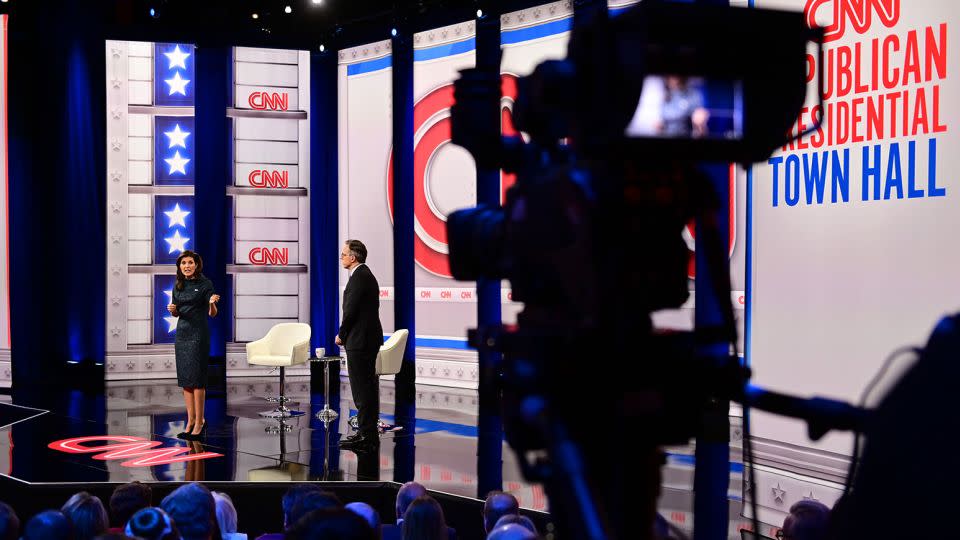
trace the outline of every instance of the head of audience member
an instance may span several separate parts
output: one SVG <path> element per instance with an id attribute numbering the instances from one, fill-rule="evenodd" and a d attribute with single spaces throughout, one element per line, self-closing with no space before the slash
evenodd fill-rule
<path id="1" fill-rule="evenodd" d="M 17 540 L 19 537 L 20 522 L 13 508 L 5 503 L 0 502 L 0 540 Z"/>
<path id="2" fill-rule="evenodd" d="M 525 516 L 522 516 L 518 514 L 509 514 L 499 519 L 495 524 L 494 529 L 510 524 L 517 524 L 531 531 L 536 535 L 538 532 L 535 525 L 531 519 Z"/>
<path id="3" fill-rule="evenodd" d="M 136 481 L 116 487 L 109 500 L 109 510 L 112 527 L 123 528 L 133 514 L 142 509 L 152 506 L 152 490 L 149 485 Z"/>
<path id="4" fill-rule="evenodd" d="M 306 515 L 316 510 L 338 508 L 342 508 L 343 504 L 340 500 L 334 493 L 326 491 L 317 491 L 304 495 L 294 506 L 290 513 L 289 517 L 292 523 L 296 523 Z"/>
<path id="5" fill-rule="evenodd" d="M 363 518 L 373 530 L 376 538 L 381 538 L 381 521 L 378 512 L 369 504 L 361 502 L 353 502 L 346 505 L 345 508 Z"/>
<path id="6" fill-rule="evenodd" d="M 426 488 L 419 483 L 411 481 L 403 484 L 398 492 L 396 500 L 396 516 L 398 521 L 403 519 L 404 514 L 412 502 L 418 498 L 427 495 Z"/>
<path id="7" fill-rule="evenodd" d="M 31 518 L 26 524 L 23 529 L 22 540 L 74 540 L 73 526 L 69 518 L 60 511 L 56 510 L 48 510 L 39 513 Z"/>
<path id="8" fill-rule="evenodd" d="M 538 535 L 519 523 L 510 523 L 502 525 L 498 525 L 486 536 L 487 540 L 538 540 Z"/>
<path id="9" fill-rule="evenodd" d="M 107 532 L 94 538 L 94 540 L 137 540 L 137 538 L 129 536 L 123 533 L 111 532 Z"/>
<path id="10" fill-rule="evenodd" d="M 413 500 L 403 517 L 402 532 L 401 536 L 403 540 L 447 540 L 449 534 L 442 509 L 438 502 L 430 496 L 425 495 Z"/>
<path id="11" fill-rule="evenodd" d="M 73 523 L 74 536 L 76 540 L 90 540 L 106 531 L 109 526 L 109 519 L 105 508 L 100 499 L 86 492 L 80 492 L 75 494 L 62 506 L 61 511 Z"/>
<path id="12" fill-rule="evenodd" d="M 214 491 L 212 494 L 215 502 L 216 518 L 218 524 L 222 535 L 227 534 L 237 533 L 238 519 L 237 512 L 230 496 L 226 493 Z"/>
<path id="13" fill-rule="evenodd" d="M 201 484 L 195 482 L 181 486 L 162 500 L 161 507 L 176 524 L 183 540 L 209 540 L 219 536 L 214 499 L 209 490 Z"/>
<path id="14" fill-rule="evenodd" d="M 297 484 L 288 489 L 283 496 L 281 502 L 284 518 L 284 529 L 291 527 L 295 522 L 290 519 L 290 515 L 294 507 L 308 494 L 323 491 L 317 484 Z"/>
<path id="15" fill-rule="evenodd" d="M 825 537 L 829 519 L 830 509 L 821 502 L 810 499 L 804 499 L 793 504 L 789 509 L 789 513 L 784 520 L 782 528 L 782 540 L 819 540 Z"/>
<path id="16" fill-rule="evenodd" d="M 342 507 L 315 510 L 305 515 L 285 532 L 285 540 L 374 540 L 375 536 L 372 530 L 365 520 L 356 514 Z"/>
<path id="17" fill-rule="evenodd" d="M 144 540 L 179 540 L 180 535 L 176 525 L 167 513 L 160 508 L 144 508 L 134 513 L 128 521 L 125 530 L 125 534 L 130 537 L 140 538 Z"/>
<path id="18" fill-rule="evenodd" d="M 484 530 L 486 534 L 492 530 L 497 522 L 504 516 L 514 514 L 519 514 L 519 504 L 516 498 L 510 494 L 498 491 L 494 491 L 489 493 L 485 501 L 483 509 Z"/>

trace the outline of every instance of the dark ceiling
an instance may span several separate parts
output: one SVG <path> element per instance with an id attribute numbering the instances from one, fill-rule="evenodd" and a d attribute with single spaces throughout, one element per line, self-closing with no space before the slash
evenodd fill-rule
<path id="1" fill-rule="evenodd" d="M 7 0 L 0 4 L 0 12 L 11 12 L 11 21 L 33 18 L 41 20 L 57 9 L 68 11 L 101 11 L 104 37 L 108 39 L 191 42 L 200 45 L 241 45 L 314 50 L 322 43 L 330 50 L 388 38 L 391 28 L 412 32 L 474 18 L 478 9 L 494 14 L 545 3 L 550 0 L 323 0 L 317 4 L 309 0 Z M 43 28 L 43 23 L 29 26 Z"/>

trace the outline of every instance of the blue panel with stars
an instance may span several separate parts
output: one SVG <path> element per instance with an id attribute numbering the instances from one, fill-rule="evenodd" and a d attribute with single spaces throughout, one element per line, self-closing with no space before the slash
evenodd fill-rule
<path id="1" fill-rule="evenodd" d="M 174 265 L 178 256 L 185 250 L 192 250 L 194 246 L 194 196 L 175 196 L 157 195 L 154 199 L 154 264 L 169 264 Z"/>
<path id="2" fill-rule="evenodd" d="M 195 50 L 193 45 L 168 43 L 156 43 L 154 51 L 154 104 L 158 106 L 194 106 L 195 100 L 194 62 L 195 58 Z"/>
<path id="3" fill-rule="evenodd" d="M 155 185 L 193 185 L 195 177 L 194 173 L 195 137 L 194 130 L 195 118 L 188 116 L 156 116 L 154 128 L 154 157 Z"/>
<path id="4" fill-rule="evenodd" d="M 177 319 L 170 314 L 167 308 L 172 299 L 172 293 L 176 279 L 176 275 L 154 275 L 153 344 L 170 344 L 175 342 Z"/>

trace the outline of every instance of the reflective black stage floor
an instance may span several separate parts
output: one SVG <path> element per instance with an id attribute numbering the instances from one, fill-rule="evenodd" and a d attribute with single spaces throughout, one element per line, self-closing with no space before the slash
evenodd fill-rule
<path id="1" fill-rule="evenodd" d="M 473 390 L 418 386 L 414 428 L 382 433 L 379 451 L 357 453 L 339 448 L 339 440 L 352 432 L 347 419 L 356 414 L 346 380 L 330 403 L 340 417 L 326 425 L 314 416 L 324 405 L 322 394 L 311 394 L 308 379 L 287 378 L 286 393 L 306 415 L 281 422 L 260 417 L 257 413 L 274 408 L 262 398 L 277 393 L 277 379 L 239 378 L 228 381 L 225 393 L 208 395 L 206 415 L 209 428 L 204 441 L 191 443 L 175 438 L 185 425 L 182 393 L 173 381 L 108 382 L 104 394 L 90 395 L 77 391 L 45 396 L 0 395 L 0 474 L 18 482 L 36 484 L 203 481 L 208 482 L 273 482 L 315 480 L 341 482 L 390 482 L 413 478 L 431 490 L 466 497 L 478 497 L 477 458 L 477 393 Z M 669 520 L 684 529 L 692 528 L 693 449 L 673 448 L 664 471 L 660 510 Z M 514 494 L 525 509 L 546 512 L 549 506 L 543 488 L 523 481 L 513 452 L 503 443 L 503 489 Z M 730 482 L 730 538 L 739 538 L 736 530 L 747 521 L 739 517 L 742 469 L 739 447 L 733 446 Z M 392 382 L 381 384 L 381 419 L 394 424 L 395 405 Z M 118 445 L 104 451 L 102 445 Z"/>

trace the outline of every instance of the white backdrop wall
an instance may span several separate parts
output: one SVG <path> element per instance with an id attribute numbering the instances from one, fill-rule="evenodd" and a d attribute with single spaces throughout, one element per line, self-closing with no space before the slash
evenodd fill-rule
<path id="1" fill-rule="evenodd" d="M 388 334 L 394 331 L 393 280 L 393 229 L 388 190 L 388 180 L 392 135 L 392 87 L 391 42 L 386 40 L 339 51 L 338 123 L 339 153 L 339 229 L 342 240 L 359 239 L 368 247 L 367 264 L 375 275 L 381 288 L 380 317 L 384 332 Z M 340 275 L 341 297 L 348 278 L 347 271 L 342 271 Z M 331 263 L 339 254 L 330 253 Z"/>
<path id="2" fill-rule="evenodd" d="M 756 6 L 807 11 L 808 18 L 827 28 L 826 61 L 813 69 L 825 69 L 826 116 L 821 129 L 753 168 L 751 319 L 749 354 L 757 383 L 803 395 L 819 395 L 855 401 L 888 354 L 904 344 L 923 344 L 938 318 L 960 305 L 960 288 L 955 277 L 960 269 L 960 252 L 942 240 L 960 227 L 956 203 L 957 136 L 950 130 L 957 113 L 958 82 L 946 75 L 957 68 L 958 46 L 948 30 L 960 17 L 956 4 L 947 0 L 818 3 L 798 0 L 757 0 Z M 851 437 L 831 434 L 818 443 L 810 442 L 801 423 L 758 413 L 755 422 L 756 436 L 842 455 L 850 453 Z M 813 124 L 813 98 L 798 120 L 798 128 Z"/>
<path id="3" fill-rule="evenodd" d="M 310 193 L 309 115 L 310 77 L 309 53 L 305 51 L 236 47 L 234 51 L 233 107 L 226 112 L 233 125 L 233 182 L 227 193 L 232 202 L 232 237 L 233 257 L 227 269 L 233 285 L 232 343 L 228 343 L 227 375 L 261 374 L 269 370 L 247 365 L 244 343 L 262 338 L 273 325 L 288 322 L 309 323 Z M 309 367 L 297 367 L 288 373 L 308 373 Z"/>

